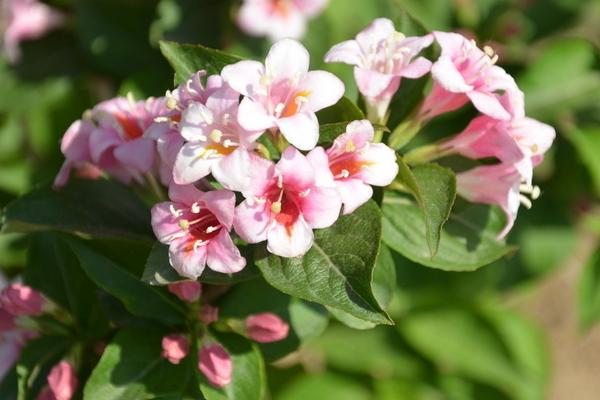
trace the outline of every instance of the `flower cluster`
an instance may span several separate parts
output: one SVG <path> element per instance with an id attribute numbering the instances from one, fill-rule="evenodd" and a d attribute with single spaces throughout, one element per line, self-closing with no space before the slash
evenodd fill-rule
<path id="1" fill-rule="evenodd" d="M 233 319 L 220 319 L 218 308 L 205 304 L 201 301 L 202 285 L 195 281 L 184 281 L 168 285 L 168 289 L 183 301 L 190 304 L 191 310 L 196 312 L 197 320 L 205 327 L 211 324 L 219 323 L 259 343 L 269 343 L 284 340 L 288 335 L 289 325 L 273 313 L 262 313 L 248 316 L 243 322 Z M 197 368 L 214 387 L 223 387 L 231 382 L 233 371 L 232 361 L 228 351 L 206 332 L 202 335 L 197 356 L 198 363 Z M 162 357 L 172 364 L 178 364 L 187 357 L 190 351 L 190 340 L 189 335 L 182 333 L 173 333 L 164 336 L 161 343 L 162 349 Z"/>

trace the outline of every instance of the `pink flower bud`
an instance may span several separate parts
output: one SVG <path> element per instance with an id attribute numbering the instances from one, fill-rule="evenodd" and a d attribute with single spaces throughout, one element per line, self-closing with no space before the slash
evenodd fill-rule
<path id="1" fill-rule="evenodd" d="M 40 392 L 37 397 L 36 400 L 56 400 L 56 399 L 49 387 L 44 387 Z"/>
<path id="2" fill-rule="evenodd" d="M 168 285 L 168 290 L 184 301 L 192 303 L 196 301 L 200 298 L 202 287 L 200 283 L 196 281 L 183 281 Z"/>
<path id="3" fill-rule="evenodd" d="M 202 347 L 198 354 L 199 360 L 198 368 L 205 376 L 211 384 L 217 387 L 223 387 L 231 382 L 232 374 L 232 364 L 230 356 L 222 346 L 218 344 L 210 344 Z"/>
<path id="4" fill-rule="evenodd" d="M 4 309 L 0 307 L 0 332 L 3 332 L 11 330 L 16 327 L 15 326 L 15 319 L 13 315 Z"/>
<path id="5" fill-rule="evenodd" d="M 199 314 L 199 319 L 203 324 L 207 325 L 212 323 L 218 320 L 219 316 L 218 318 L 219 308 L 208 305 L 204 305 L 200 311 Z"/>
<path id="6" fill-rule="evenodd" d="M 272 313 L 262 313 L 253 315 L 246 318 L 246 330 L 248 337 L 257 342 L 264 343 L 279 341 L 285 339 L 288 335 L 289 329 L 289 325 L 276 315 Z"/>
<path id="7" fill-rule="evenodd" d="M 189 341 L 185 336 L 177 334 L 171 334 L 163 337 L 162 342 L 162 348 L 163 350 L 161 356 L 166 359 L 173 364 L 178 364 L 182 359 L 186 357 L 189 351 Z"/>
<path id="8" fill-rule="evenodd" d="M 0 303 L 5 310 L 16 316 L 24 315 L 29 316 L 37 316 L 42 314 L 45 301 L 42 295 L 34 289 L 28 286 L 16 283 L 14 283 L 5 288 L 0 294 Z"/>
<path id="9" fill-rule="evenodd" d="M 70 400 L 73 396 L 76 390 L 78 384 L 78 380 L 73 367 L 69 362 L 63 360 L 52 368 L 47 379 L 50 389 L 56 399 L 57 400 Z"/>

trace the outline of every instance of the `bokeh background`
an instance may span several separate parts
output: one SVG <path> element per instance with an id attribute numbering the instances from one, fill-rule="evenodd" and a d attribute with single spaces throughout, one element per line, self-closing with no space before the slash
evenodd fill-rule
<path id="1" fill-rule="evenodd" d="M 308 32 L 302 41 L 311 53 L 313 68 L 328 69 L 344 79 L 350 99 L 358 98 L 350 66 L 322 64 L 323 55 L 335 43 L 351 38 L 376 17 L 398 18 L 405 11 L 430 30 L 456 30 L 494 48 L 500 54 L 500 64 L 513 74 L 526 95 L 527 114 L 555 126 L 558 138 L 535 177 L 543 192 L 531 210 L 522 209 L 509 240 L 520 248 L 512 257 L 470 273 L 443 272 L 416 265 L 395 253 L 396 276 L 379 277 L 379 282 L 397 282 L 389 308 L 397 326 L 355 330 L 333 320 L 322 335 L 297 352 L 268 367 L 270 391 L 273 399 L 383 400 L 410 399 L 490 400 L 501 399 L 600 399 L 600 329 L 593 326 L 600 314 L 600 0 L 332 0 L 323 14 L 310 22 Z M 198 43 L 262 60 L 270 44 L 266 39 L 246 37 L 232 23 L 239 3 L 231 0 L 50 0 L 45 2 L 61 11 L 67 18 L 64 25 L 35 40 L 21 43 L 22 57 L 16 64 L 0 58 L 0 207 L 38 184 L 51 181 L 62 163 L 58 141 L 70 123 L 98 101 L 131 92 L 137 98 L 162 95 L 173 83 L 173 73 L 158 49 L 158 40 Z M 0 266 L 7 275 L 17 274 L 26 264 L 27 239 L 17 234 L 0 235 Z M 442 121 L 429 130 L 456 131 Z M 0 16 L 0 33 L 5 27 L 6 19 Z"/>

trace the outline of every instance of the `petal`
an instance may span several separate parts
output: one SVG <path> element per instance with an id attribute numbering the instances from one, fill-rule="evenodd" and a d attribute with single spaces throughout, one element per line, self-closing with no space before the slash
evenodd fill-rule
<path id="1" fill-rule="evenodd" d="M 232 240 L 229 233 L 226 230 L 222 229 L 220 233 L 209 242 L 207 250 L 207 264 L 209 268 L 215 271 L 228 274 L 238 272 L 246 266 L 246 262 L 245 258 L 241 256 L 239 249 L 235 245 Z"/>
<path id="2" fill-rule="evenodd" d="M 302 0 L 296 3 L 297 7 L 308 17 L 312 17 L 318 14 L 323 11 L 323 10 L 327 5 L 329 0 Z"/>
<path id="3" fill-rule="evenodd" d="M 238 111 L 238 123 L 245 129 L 251 131 L 261 131 L 275 126 L 275 118 L 269 114 L 262 104 L 247 97 L 245 97 L 240 103 Z"/>
<path id="4" fill-rule="evenodd" d="M 199 190 L 193 185 L 189 184 L 184 185 L 174 184 L 169 185 L 169 198 L 173 201 L 177 203 L 181 203 L 190 206 L 194 203 L 199 201 L 203 197 L 203 192 Z"/>
<path id="5" fill-rule="evenodd" d="M 272 43 L 286 38 L 295 39 L 299 39 L 304 35 L 306 28 L 306 18 L 298 10 L 293 9 L 284 17 L 279 17 L 275 16 L 270 19 L 267 34 Z"/>
<path id="6" fill-rule="evenodd" d="M 276 170 L 283 176 L 283 186 L 293 186 L 296 190 L 301 191 L 313 185 L 315 181 L 315 173 L 312 166 L 306 157 L 295 148 L 290 146 L 285 150 L 276 166 Z"/>
<path id="7" fill-rule="evenodd" d="M 284 257 L 296 257 L 304 255 L 312 246 L 314 238 L 312 230 L 305 220 L 300 216 L 292 226 L 286 226 L 278 223 L 269 229 L 268 235 L 267 250 L 272 253 Z"/>
<path id="8" fill-rule="evenodd" d="M 271 161 L 263 158 L 253 153 L 249 153 L 250 157 L 250 185 L 242 190 L 241 190 L 245 198 L 252 198 L 255 196 L 262 196 L 274 177 L 275 173 L 275 164 Z"/>
<path id="9" fill-rule="evenodd" d="M 549 149 L 556 136 L 555 129 L 551 126 L 531 118 L 526 117 L 512 122 L 509 133 L 523 149 L 526 154 L 530 154 L 532 156 L 542 155 Z"/>
<path id="10" fill-rule="evenodd" d="M 281 79 L 296 79 L 304 74 L 308 71 L 309 63 L 309 54 L 305 47 L 297 41 L 292 39 L 282 39 L 274 44 L 271 48 L 266 58 L 265 65 L 266 71 L 273 81 L 277 81 Z"/>
<path id="11" fill-rule="evenodd" d="M 194 250 L 194 240 L 186 236 L 176 240 L 171 243 L 169 249 L 169 260 L 174 269 L 182 276 L 196 280 L 202 273 L 206 265 L 207 255 L 207 245 L 197 246 Z"/>
<path id="12" fill-rule="evenodd" d="M 125 143 L 117 147 L 114 151 L 115 158 L 120 162 L 135 169 L 141 173 L 145 173 L 149 171 L 154 164 L 156 152 L 155 142 L 151 139 L 145 138 L 142 137 Z"/>
<path id="13" fill-rule="evenodd" d="M 342 202 L 340 195 L 335 188 L 330 188 L 314 186 L 310 190 L 309 194 L 302 200 L 301 209 L 302 214 L 307 223 L 313 228 L 325 228 L 331 226 L 338 218 L 340 213 Z"/>
<path id="14" fill-rule="evenodd" d="M 432 64 L 431 61 L 423 57 L 419 57 L 404 68 L 400 71 L 400 75 L 404 77 L 414 79 L 419 78 L 427 74 L 431 69 Z"/>
<path id="15" fill-rule="evenodd" d="M 355 67 L 354 70 L 354 76 L 358 87 L 362 95 L 369 97 L 375 97 L 379 96 L 391 85 L 394 80 L 398 80 L 398 77 L 388 74 L 384 74 L 377 71 Z"/>
<path id="16" fill-rule="evenodd" d="M 473 86 L 467 84 L 462 75 L 458 70 L 450 57 L 440 56 L 436 62 L 432 65 L 431 72 L 433 79 L 446 90 L 455 93 L 462 93 L 467 92 L 473 89 Z"/>
<path id="17" fill-rule="evenodd" d="M 308 101 L 305 105 L 310 111 L 315 112 L 327 107 L 331 106 L 337 103 L 344 94 L 345 88 L 343 82 L 334 75 L 328 72 L 316 70 L 308 72 L 305 77 L 299 88 L 303 92 L 310 93 L 306 96 Z"/>
<path id="18" fill-rule="evenodd" d="M 173 178 L 175 183 L 180 184 L 191 184 L 209 175 L 213 164 L 214 164 L 220 160 L 220 158 L 210 158 L 206 159 L 199 156 L 204 150 L 205 143 L 186 143 L 180 150 L 175 160 L 173 171 Z"/>
<path id="19" fill-rule="evenodd" d="M 182 137 L 189 141 L 197 141 L 206 137 L 210 132 L 210 127 L 213 123 L 215 118 L 213 112 L 209 108 L 202 104 L 194 102 L 182 113 L 180 125 L 180 133 Z"/>
<path id="20" fill-rule="evenodd" d="M 90 139 L 89 146 L 91 158 L 94 163 L 100 163 L 103 157 L 108 150 L 124 142 L 119 136 L 117 132 L 111 129 L 95 128 L 90 134 Z"/>
<path id="21" fill-rule="evenodd" d="M 241 6 L 236 19 L 238 26 L 245 32 L 251 35 L 258 36 L 263 36 L 266 34 L 269 24 L 270 18 L 267 7 L 264 6 L 255 2 L 246 1 Z"/>
<path id="22" fill-rule="evenodd" d="M 387 186 L 393 181 L 398 173 L 399 168 L 396 159 L 396 155 L 393 149 L 381 143 L 372 143 L 363 155 L 363 158 L 368 164 L 361 170 L 360 175 L 363 180 L 370 185 L 381 186 Z"/>
<path id="23" fill-rule="evenodd" d="M 344 148 L 346 147 L 346 142 L 343 138 L 351 139 L 354 144 L 356 148 L 361 148 L 367 143 L 372 142 L 374 135 L 374 128 L 369 120 L 358 120 L 356 121 L 350 122 L 346 128 L 347 135 L 342 135 L 336 139 L 336 142 Z"/>
<path id="24" fill-rule="evenodd" d="M 371 46 L 378 44 L 380 41 L 385 40 L 396 31 L 393 22 L 386 18 L 377 18 L 366 28 L 364 30 L 357 34 L 356 39 L 358 43 L 364 52 L 369 52 Z"/>
<path id="25" fill-rule="evenodd" d="M 362 55 L 362 51 L 357 41 L 355 40 L 348 40 L 340 43 L 334 46 L 329 50 L 325 56 L 324 61 L 328 63 L 339 62 L 359 66 L 363 66 Z"/>
<path id="26" fill-rule="evenodd" d="M 264 203 L 257 202 L 253 200 L 245 200 L 235 209 L 234 226 L 235 232 L 245 241 L 249 243 L 257 243 L 267 239 L 267 229 L 270 222 L 270 212 L 266 208 Z"/>
<path id="27" fill-rule="evenodd" d="M 472 42 L 462 35 L 457 33 L 450 32 L 446 32 L 434 31 L 433 35 L 440 46 L 442 51 L 442 56 L 452 57 L 462 54 L 463 49 L 468 50 L 475 47 Z"/>
<path id="28" fill-rule="evenodd" d="M 368 201 L 373 196 L 373 191 L 371 186 L 358 179 L 346 179 L 336 181 L 336 186 L 340 194 L 344 206 L 343 215 L 349 214 L 355 211 L 359 207 Z"/>
<path id="29" fill-rule="evenodd" d="M 503 120 L 510 120 L 511 116 L 504 108 L 500 102 L 497 96 L 493 94 L 476 91 L 470 91 L 466 93 L 469 98 L 475 107 L 481 112 L 496 119 Z"/>
<path id="30" fill-rule="evenodd" d="M 90 154 L 89 147 L 90 134 L 93 129 L 93 125 L 88 121 L 77 120 L 71 124 L 65 133 L 61 141 L 61 151 L 65 156 L 68 159 L 72 161 L 90 161 Z"/>
<path id="31" fill-rule="evenodd" d="M 242 148 L 238 148 L 232 153 L 220 159 L 220 160 L 213 164 L 211 168 L 214 178 L 226 188 L 231 190 L 240 191 L 244 191 L 251 183 L 251 165 L 252 165 L 249 152 Z"/>
<path id="32" fill-rule="evenodd" d="M 235 211 L 235 194 L 228 190 L 216 190 L 203 193 L 202 200 L 203 204 L 217 219 L 222 225 L 226 227 L 228 232 L 231 228 L 233 223 Z"/>
<path id="33" fill-rule="evenodd" d="M 227 85 L 218 89 L 212 93 L 207 99 L 205 105 L 212 111 L 214 115 L 219 116 L 228 113 L 233 113 L 237 107 L 239 102 L 240 94 Z"/>
<path id="34" fill-rule="evenodd" d="M 306 157 L 314 169 L 315 173 L 315 184 L 319 186 L 332 187 L 334 186 L 334 182 L 333 175 L 329 167 L 329 160 L 327 155 L 325 151 L 322 147 L 316 147 L 308 153 Z"/>
<path id="35" fill-rule="evenodd" d="M 170 202 L 162 202 L 153 206 L 151 210 L 151 223 L 154 234 L 159 241 L 168 245 L 173 240 L 173 236 L 181 232 L 181 229 L 178 223 L 178 219 L 174 217 L 171 212 L 171 208 L 177 208 L 178 204 Z"/>
<path id="36" fill-rule="evenodd" d="M 236 91 L 246 96 L 255 96 L 254 90 L 259 86 L 261 77 L 265 72 L 264 66 L 260 62 L 254 61 L 249 61 L 245 60 L 224 67 L 221 73 L 223 80 Z"/>
<path id="37" fill-rule="evenodd" d="M 276 121 L 278 127 L 283 135 L 288 141 L 292 145 L 301 150 L 306 151 L 313 149 L 317 145 L 319 134 L 319 125 L 316 116 L 313 112 L 301 112 L 289 117 L 281 118 Z"/>

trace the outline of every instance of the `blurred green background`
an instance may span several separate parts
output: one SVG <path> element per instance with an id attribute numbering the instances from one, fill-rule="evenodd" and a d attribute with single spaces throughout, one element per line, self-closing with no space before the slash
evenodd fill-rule
<path id="1" fill-rule="evenodd" d="M 522 210 L 509 239 L 520 248 L 516 255 L 471 273 L 442 272 L 419 266 L 396 254 L 389 254 L 396 264 L 396 276 L 377 276 L 374 284 L 380 301 L 387 303 L 397 326 L 371 328 L 350 320 L 345 323 L 362 329 L 355 330 L 333 320 L 322 336 L 267 369 L 273 399 L 326 399 L 330 400 L 393 399 L 600 399 L 600 333 L 593 325 L 600 315 L 600 51 L 600 1 L 556 0 L 332 0 L 324 13 L 310 23 L 304 42 L 311 54 L 311 67 L 331 70 L 344 79 L 350 99 L 358 97 L 350 66 L 322 64 L 323 55 L 334 44 L 351 38 L 376 17 L 398 18 L 404 10 L 430 30 L 457 30 L 493 46 L 500 55 L 500 64 L 513 74 L 526 95 L 527 114 L 555 126 L 559 136 L 535 178 L 544 193 L 531 210 Z M 238 3 L 232 0 L 57 0 L 46 2 L 68 15 L 67 24 L 40 39 L 22 44 L 23 58 L 14 66 L 0 60 L 0 207 L 36 185 L 52 180 L 62 162 L 58 141 L 71 122 L 98 101 L 131 91 L 137 98 L 163 95 L 173 84 L 173 73 L 158 49 L 159 39 L 201 44 L 262 60 L 271 43 L 242 35 L 232 22 Z M 28 239 L 17 234 L 0 236 L 0 266 L 11 275 L 24 267 Z M 441 121 L 429 130 L 456 131 Z"/>

